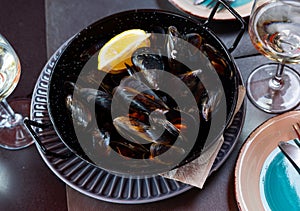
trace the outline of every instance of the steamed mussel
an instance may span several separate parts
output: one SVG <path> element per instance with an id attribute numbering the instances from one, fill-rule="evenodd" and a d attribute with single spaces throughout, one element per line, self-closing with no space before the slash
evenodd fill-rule
<path id="1" fill-rule="evenodd" d="M 125 64 L 126 69 L 116 72 L 105 72 L 106 75 L 103 80 L 98 80 L 97 75 L 104 73 L 100 71 L 87 75 L 85 81 L 78 86 L 71 82 L 66 82 L 65 87 L 66 93 L 66 106 L 69 111 L 69 116 L 73 121 L 73 125 L 83 133 L 92 136 L 95 143 L 104 148 L 108 157 L 112 149 L 124 158 L 145 159 L 153 159 L 167 151 L 172 151 L 174 156 L 186 153 L 185 143 L 189 141 L 183 132 L 188 128 L 195 131 L 199 130 L 198 120 L 205 122 L 209 122 L 212 114 L 224 97 L 221 90 L 203 83 L 210 78 L 203 74 L 204 69 L 215 67 L 219 72 L 227 68 L 227 63 L 222 61 L 222 56 L 215 58 L 212 55 L 213 48 L 198 34 L 193 32 L 184 35 L 180 34 L 174 26 L 170 26 L 164 36 L 160 37 L 154 32 L 150 37 L 151 45 L 147 47 L 141 47 L 135 50 L 131 56 L 131 64 Z M 187 106 L 181 108 L 162 88 L 161 83 L 175 88 L 180 86 L 178 80 L 168 79 L 163 72 L 171 73 L 184 84 L 192 94 L 196 104 L 196 108 Z M 178 89 L 177 94 L 181 96 L 183 100 L 190 96 L 184 91 Z M 89 83 L 97 84 L 97 81 L 101 81 L 97 89 L 89 88 Z M 209 59 L 199 65 L 206 55 Z M 174 147 L 175 140 L 178 144 Z M 114 108 L 114 104 L 119 105 Z"/>

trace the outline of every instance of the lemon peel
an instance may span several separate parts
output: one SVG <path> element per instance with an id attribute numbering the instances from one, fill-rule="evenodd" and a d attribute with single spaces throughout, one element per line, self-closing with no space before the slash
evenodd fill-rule
<path id="1" fill-rule="evenodd" d="M 117 35 L 112 38 L 103 46 L 99 52 L 98 57 L 98 70 L 100 70 L 114 74 L 116 74 L 127 69 L 125 63 L 132 66 L 131 59 L 132 53 L 137 49 L 143 47 L 150 47 L 150 42 L 149 38 L 151 34 L 147 33 L 143 30 L 139 29 L 130 29 L 132 30 L 127 30 Z"/>

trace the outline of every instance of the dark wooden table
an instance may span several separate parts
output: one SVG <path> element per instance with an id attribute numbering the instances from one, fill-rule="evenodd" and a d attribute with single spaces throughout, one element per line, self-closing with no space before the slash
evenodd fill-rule
<path id="1" fill-rule="evenodd" d="M 237 144 L 227 160 L 218 170 L 210 176 L 202 190 L 195 188 L 173 198 L 153 203 L 138 205 L 123 205 L 100 201 L 86 196 L 68 187 L 54 175 L 52 171 L 46 166 L 34 145 L 20 151 L 11 151 L 0 148 L 0 210 L 100 210 L 104 209 L 117 210 L 153 210 L 237 210 L 234 192 L 234 168 L 239 150 L 249 134 L 261 123 L 272 116 L 258 110 L 246 99 L 247 107 L 245 123 Z M 1 16 L 0 23 L 0 33 L 7 37 L 16 50 L 20 57 L 22 68 L 21 80 L 15 91 L 9 98 L 30 96 L 40 73 L 47 60 L 58 47 L 71 36 L 89 24 L 105 16 L 124 10 L 140 8 L 156 8 L 178 12 L 180 12 L 165 0 L 149 0 L 145 1 L 135 0 L 120 1 L 116 0 L 88 0 L 84 1 L 78 0 L 41 0 L 25 1 L 17 0 L 13 1 L 1 0 L 0 11 Z M 246 33 L 233 55 L 245 81 L 253 68 L 269 61 L 256 53 Z M 212 26 L 225 44 L 230 45 L 234 36 L 237 32 L 239 24 L 234 21 L 215 21 Z M 300 66 L 294 66 L 299 70 Z"/>

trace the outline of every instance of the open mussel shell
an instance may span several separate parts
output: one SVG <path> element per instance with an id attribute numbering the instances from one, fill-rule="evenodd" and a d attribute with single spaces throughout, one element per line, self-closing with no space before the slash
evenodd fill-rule
<path id="1" fill-rule="evenodd" d="M 75 35 L 69 42 L 61 54 L 51 74 L 48 92 L 48 106 L 49 116 L 55 130 L 62 141 L 71 151 L 84 160 L 110 172 L 125 176 L 137 175 L 141 176 L 157 174 L 182 166 L 197 158 L 220 138 L 226 126 L 231 121 L 237 103 L 238 89 L 238 78 L 239 72 L 232 57 L 223 43 L 206 27 L 187 17 L 169 12 L 149 9 L 151 10 L 134 10 L 115 14 L 100 20 L 87 27 Z M 192 51 L 187 54 L 182 54 L 182 58 L 188 56 L 193 59 L 200 55 L 205 63 L 204 68 L 211 68 L 219 77 L 224 88 L 225 97 L 219 98 L 212 98 L 213 92 L 203 91 L 202 85 L 207 86 L 206 82 L 201 80 L 202 84 L 196 81 L 187 81 L 186 86 L 190 86 L 200 99 L 195 101 L 211 108 L 217 105 L 216 112 L 206 116 L 198 115 L 201 123 L 197 128 L 199 135 L 190 151 L 181 150 L 179 145 L 169 145 L 169 143 L 154 142 L 142 145 L 126 139 L 119 134 L 113 123 L 114 118 L 104 105 L 109 105 L 110 100 L 105 95 L 114 95 L 116 88 L 125 77 L 129 77 L 127 70 L 120 74 L 103 73 L 97 70 L 97 60 L 98 52 L 105 43 L 117 34 L 130 29 L 141 29 L 153 34 L 150 38 L 151 42 L 158 40 L 167 44 L 168 40 L 162 40 L 156 35 L 160 33 L 167 35 L 170 30 L 169 26 L 174 26 L 183 38 L 200 50 L 200 53 Z M 163 82 L 176 93 L 177 84 L 146 73 L 141 77 L 144 84 L 149 88 L 149 92 L 142 92 L 141 97 L 145 103 L 141 105 L 146 108 L 141 115 L 136 115 L 139 121 L 144 123 L 140 117 L 154 111 L 148 107 L 153 103 L 157 103 L 169 122 L 165 121 L 166 129 L 177 134 L 174 126 L 178 129 L 184 130 L 184 114 L 187 119 L 194 117 L 201 109 L 184 108 L 178 109 L 178 105 L 169 99 L 168 92 L 166 96 L 161 89 L 157 90 L 157 85 L 155 81 Z M 92 123 L 95 114 L 97 127 L 88 127 L 88 132 L 78 134 L 74 128 L 75 124 L 70 114 L 70 108 L 66 103 L 66 99 L 78 100 L 74 96 L 74 90 L 71 85 L 65 90 L 65 84 L 69 81 L 79 86 L 82 91 L 87 91 L 86 95 L 88 107 L 77 104 L 79 108 L 87 114 L 89 113 L 83 110 L 87 108 L 92 114 Z M 141 66 L 135 63 L 130 67 L 138 70 L 147 67 L 146 61 L 157 61 L 154 67 L 160 69 L 163 65 L 163 70 L 171 73 L 185 80 L 196 75 L 186 75 L 191 68 L 184 69 L 183 62 L 175 62 L 167 56 L 167 52 L 157 50 L 160 45 L 150 46 L 154 52 L 144 57 Z M 131 163 L 127 163 L 126 157 L 135 152 L 139 157 L 152 157 L 161 158 L 155 154 L 167 149 L 170 153 L 186 153 L 183 158 L 170 165 L 163 159 L 136 159 Z M 215 124 L 212 120 L 222 112 L 226 114 L 225 123 Z M 170 63 L 183 68 L 179 72 L 173 73 L 166 68 Z M 175 119 L 172 115 L 177 116 L 177 112 L 183 112 L 183 122 L 169 121 Z M 189 139 L 183 135 L 179 135 L 183 143 L 189 143 Z M 114 153 L 118 154 L 119 150 L 123 156 L 117 158 L 109 157 Z M 226 103 L 225 110 L 217 104 L 221 101 Z M 149 168 L 150 163 L 154 163 L 158 168 Z M 139 111 L 132 109 L 130 115 L 134 115 Z M 102 107 L 96 112 L 96 102 Z M 115 166 L 111 164 L 115 159 L 119 165 Z M 85 121 L 90 122 L 89 115 L 86 115 Z M 146 96 L 152 96 L 152 102 Z M 99 95 L 98 91 L 106 93 Z M 205 101 L 203 96 L 209 96 Z M 159 62 L 162 56 L 163 63 Z M 213 90 L 216 94 L 219 90 Z M 103 96 L 96 99 L 95 96 Z"/>

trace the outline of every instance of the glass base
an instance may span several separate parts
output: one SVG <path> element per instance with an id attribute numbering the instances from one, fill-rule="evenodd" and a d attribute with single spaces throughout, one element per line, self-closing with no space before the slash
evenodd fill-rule
<path id="1" fill-rule="evenodd" d="M 277 70 L 278 64 L 272 63 L 263 65 L 255 69 L 250 75 L 247 81 L 247 93 L 248 97 L 255 106 L 264 111 L 268 113 L 282 113 L 291 110 L 297 106 L 300 102 L 300 77 L 298 73 L 292 68 L 288 66 L 284 66 L 283 77 L 283 84 L 281 88 L 277 90 L 271 89 L 269 86 L 270 81 L 274 76 Z"/>
<path id="2" fill-rule="evenodd" d="M 7 149 L 14 150 L 16 150 L 24 148 L 34 143 L 34 141 L 31 136 L 28 132 L 23 123 L 23 117 L 31 115 L 30 114 L 30 110 L 31 100 L 29 99 L 25 99 L 21 98 L 23 99 L 13 99 L 8 103 L 16 114 L 14 121 L 9 121 L 7 117 L 8 117 L 8 114 L 1 107 L 0 110 L 0 147 Z"/>

